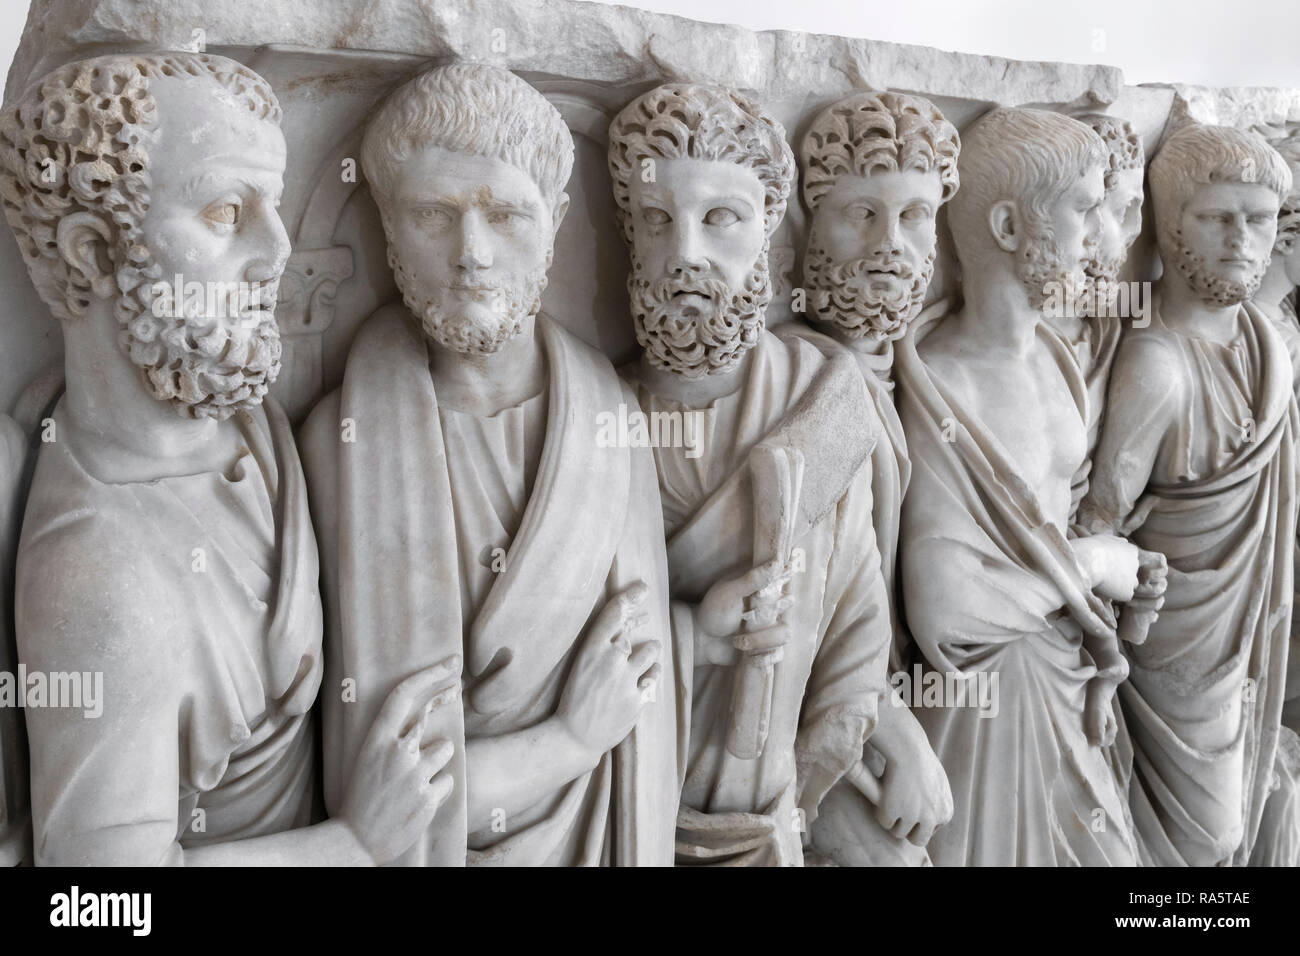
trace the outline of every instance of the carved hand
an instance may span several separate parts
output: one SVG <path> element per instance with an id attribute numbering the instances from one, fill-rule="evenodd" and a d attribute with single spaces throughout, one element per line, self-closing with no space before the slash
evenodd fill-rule
<path id="1" fill-rule="evenodd" d="M 775 560 L 759 565 L 740 577 L 716 582 L 694 610 L 696 660 L 717 665 L 734 664 L 739 652 L 770 650 L 788 643 L 789 634 L 784 621 L 784 613 L 790 605 L 790 598 L 782 597 L 777 605 L 777 618 L 772 626 L 752 631 L 742 631 L 748 605 L 758 593 L 768 588 L 785 587 L 793 573 L 781 561 Z"/>
<path id="2" fill-rule="evenodd" d="M 434 709 L 459 699 L 459 658 L 454 655 L 404 679 L 390 692 L 360 751 L 340 816 L 377 865 L 388 863 L 407 850 L 429 826 L 435 814 L 453 790 L 453 778 L 442 771 L 453 755 L 453 743 L 439 736 L 424 740 L 427 723 Z"/>
<path id="3" fill-rule="evenodd" d="M 588 755 L 593 766 L 602 754 L 616 746 L 632 731 L 642 707 L 653 697 L 647 692 L 658 680 L 662 669 L 656 661 L 660 653 L 659 639 L 652 637 L 632 644 L 633 634 L 646 617 L 638 611 L 649 594 L 644 582 L 637 582 L 609 600 L 591 625 L 573 664 L 559 703 L 557 718 Z"/>
<path id="4" fill-rule="evenodd" d="M 1101 534 L 1072 540 L 1072 545 L 1076 556 L 1088 575 L 1089 583 L 1101 596 L 1122 602 L 1130 601 L 1138 584 L 1139 548 L 1125 539 L 1111 534 Z"/>
<path id="5" fill-rule="evenodd" d="M 1113 707 L 1113 701 L 1118 683 L 1113 680 L 1103 680 L 1093 679 L 1087 685 L 1084 720 L 1086 736 L 1090 743 L 1099 747 L 1109 747 L 1114 743 L 1118 730 L 1118 726 Z"/>
<path id="6" fill-rule="evenodd" d="M 880 780 L 881 798 L 876 807 L 877 821 L 899 839 L 905 839 L 917 846 L 926 846 L 937 828 L 948 822 L 954 813 L 953 800 L 946 772 L 930 745 L 923 730 L 907 708 L 895 706 L 887 699 L 881 701 L 879 725 L 869 742 L 886 758 L 885 771 Z"/>

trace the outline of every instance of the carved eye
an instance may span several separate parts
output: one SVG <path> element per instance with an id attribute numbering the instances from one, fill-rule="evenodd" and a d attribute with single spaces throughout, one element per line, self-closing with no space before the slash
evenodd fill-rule
<path id="1" fill-rule="evenodd" d="M 732 225 L 740 221 L 740 217 L 731 209 L 724 207 L 716 207 L 707 213 L 704 220 L 706 224 L 713 226 L 719 226 L 724 227 Z"/>
<path id="2" fill-rule="evenodd" d="M 417 210 L 417 217 L 422 225 L 437 228 L 441 228 L 449 224 L 451 220 L 450 215 L 443 209 L 436 207 L 422 207 Z"/>
<path id="3" fill-rule="evenodd" d="M 209 205 L 202 212 L 203 217 L 214 223 L 233 226 L 239 222 L 240 206 L 237 202 L 221 201 Z"/>
<path id="4" fill-rule="evenodd" d="M 671 221 L 671 218 L 665 210 L 657 207 L 646 207 L 643 211 L 643 217 L 646 222 L 651 225 L 664 225 Z"/>
<path id="5" fill-rule="evenodd" d="M 928 218 L 928 210 L 922 206 L 913 206 L 906 209 L 902 215 L 902 219 L 909 222 L 916 222 L 923 221 Z"/>
<path id="6" fill-rule="evenodd" d="M 848 207 L 845 211 L 846 216 L 849 220 L 854 221 L 867 222 L 874 218 L 875 214 L 874 210 L 869 206 L 861 204 L 856 204 Z"/>
<path id="7" fill-rule="evenodd" d="M 506 209 L 491 210 L 486 217 L 489 224 L 496 226 L 503 226 L 511 224 L 513 220 L 518 217 L 514 211 Z"/>

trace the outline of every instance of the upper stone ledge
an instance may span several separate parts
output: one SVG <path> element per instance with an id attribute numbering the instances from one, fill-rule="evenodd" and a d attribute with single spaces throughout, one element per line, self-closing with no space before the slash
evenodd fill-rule
<path id="1" fill-rule="evenodd" d="M 866 87 L 900 89 L 1004 105 L 1040 103 L 1103 105 L 1114 102 L 1124 85 L 1121 70 L 1106 66 L 1023 61 L 938 50 L 922 46 L 785 31 L 754 31 L 618 6 L 565 0 L 132 0 L 33 0 L 18 51 L 8 74 L 6 100 L 33 79 L 70 60 L 110 49 L 192 49 L 198 38 L 209 48 L 252 47 L 276 44 L 327 50 L 380 51 L 430 57 L 461 56 L 513 69 L 619 84 L 681 80 L 722 82 L 760 94 L 829 97 Z"/>
<path id="2" fill-rule="evenodd" d="M 1270 137 L 1288 135 L 1300 125 L 1300 89 L 1268 87 L 1229 87 L 1221 88 L 1172 83 L 1147 85 L 1173 90 L 1174 97 L 1170 119 L 1171 128 L 1188 121 L 1256 130 Z"/>

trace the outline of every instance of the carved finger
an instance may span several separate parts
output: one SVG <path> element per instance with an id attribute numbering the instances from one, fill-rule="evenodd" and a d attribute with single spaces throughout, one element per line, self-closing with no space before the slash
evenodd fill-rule
<path id="1" fill-rule="evenodd" d="M 784 625 L 775 625 L 752 631 L 742 632 L 732 637 L 732 642 L 737 650 L 750 653 L 769 650 L 784 646 L 790 639 L 790 629 Z"/>
<path id="2" fill-rule="evenodd" d="M 460 655 L 452 655 L 435 664 L 416 672 L 398 683 L 388 695 L 371 729 L 371 735 L 378 734 L 387 739 L 395 739 L 405 737 L 414 723 L 423 721 L 429 710 L 428 705 L 436 693 L 442 693 L 436 688 L 459 675 L 461 663 Z"/>
<path id="3" fill-rule="evenodd" d="M 659 641 L 651 639 L 636 645 L 629 658 L 629 663 L 633 670 L 639 673 L 643 672 L 654 662 L 658 659 L 660 652 Z"/>

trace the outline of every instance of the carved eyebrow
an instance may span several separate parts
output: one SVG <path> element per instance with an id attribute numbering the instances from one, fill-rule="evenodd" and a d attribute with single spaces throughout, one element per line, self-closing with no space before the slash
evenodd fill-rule
<path id="1" fill-rule="evenodd" d="M 193 177 L 186 182 L 183 188 L 183 194 L 188 198 L 192 198 L 201 191 L 211 186 L 231 185 L 236 181 L 231 178 L 211 172 L 205 172 Z"/>
<path id="2" fill-rule="evenodd" d="M 537 205 L 524 198 L 494 197 L 490 199 L 474 199 L 473 203 L 477 208 L 491 210 L 519 210 L 530 211 Z"/>
<path id="3" fill-rule="evenodd" d="M 715 200 L 710 200 L 710 202 L 723 203 L 728 202 L 741 205 L 753 215 L 755 208 L 752 202 L 744 196 L 736 195 L 728 195 Z"/>
<path id="4" fill-rule="evenodd" d="M 273 192 L 268 190 L 265 183 L 239 176 L 224 175 L 209 171 L 193 177 L 184 184 L 183 193 L 186 198 L 193 198 L 201 191 L 211 188 L 222 188 L 241 187 L 255 194 L 262 195 L 280 195 L 282 191 L 282 185 Z"/>

